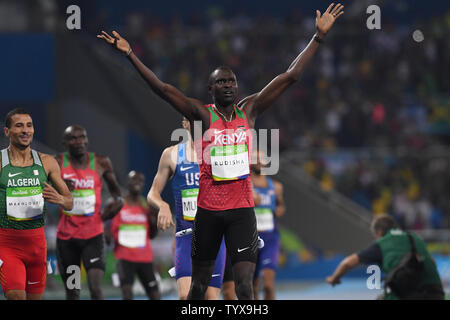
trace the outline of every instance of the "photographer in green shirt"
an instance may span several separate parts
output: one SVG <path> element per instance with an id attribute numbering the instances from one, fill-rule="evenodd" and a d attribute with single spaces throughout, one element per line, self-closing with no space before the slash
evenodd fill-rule
<path id="1" fill-rule="evenodd" d="M 332 275 L 326 278 L 326 281 L 333 286 L 341 283 L 340 278 L 353 268 L 360 264 L 376 264 L 387 275 L 397 266 L 405 255 L 411 251 L 411 244 L 407 233 L 399 229 L 392 217 L 385 215 L 375 217 L 371 226 L 371 230 L 376 238 L 376 242 L 360 252 L 349 255 L 340 263 Z M 426 247 L 426 243 L 417 234 L 409 233 L 412 237 L 418 256 L 423 262 L 423 270 L 416 288 L 401 299 L 422 299 L 443 300 L 445 296 L 440 277 L 437 270 L 436 264 Z M 386 287 L 382 298 L 386 300 L 396 300 L 401 298 Z"/>

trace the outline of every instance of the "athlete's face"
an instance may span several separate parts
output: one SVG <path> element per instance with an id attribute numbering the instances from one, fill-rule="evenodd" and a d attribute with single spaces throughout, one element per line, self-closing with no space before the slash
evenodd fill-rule
<path id="1" fill-rule="evenodd" d="M 238 88 L 236 76 L 234 74 L 231 70 L 223 69 L 216 69 L 211 75 L 210 79 L 209 92 L 213 96 L 214 102 L 220 105 L 225 106 L 229 105 L 235 102 L 238 92 Z"/>
<path id="2" fill-rule="evenodd" d="M 66 129 L 64 137 L 64 143 L 70 154 L 76 157 L 84 155 L 87 151 L 88 139 L 87 135 L 86 130 L 79 128 L 70 127 Z"/>
<path id="3" fill-rule="evenodd" d="M 33 139 L 34 133 L 34 128 L 32 118 L 27 114 L 16 114 L 11 117 L 11 125 L 9 128 L 5 127 L 4 131 L 6 136 L 10 139 L 10 143 L 15 146 L 21 149 L 27 148 L 31 143 Z"/>
<path id="4" fill-rule="evenodd" d="M 141 194 L 142 191 L 145 185 L 145 178 L 143 174 L 135 171 L 131 171 L 128 176 L 128 182 L 127 186 L 130 193 L 136 195 Z"/>

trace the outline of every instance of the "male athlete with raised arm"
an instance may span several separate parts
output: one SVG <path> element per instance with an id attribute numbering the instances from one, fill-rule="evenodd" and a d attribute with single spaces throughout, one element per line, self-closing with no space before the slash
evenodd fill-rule
<path id="1" fill-rule="evenodd" d="M 277 98 L 290 86 L 296 82 L 314 55 L 323 39 L 339 16 L 343 14 L 343 5 L 332 3 L 323 14 L 316 10 L 316 33 L 306 47 L 293 61 L 286 71 L 276 77 L 260 91 L 249 96 L 237 103 L 238 86 L 235 74 L 229 67 L 217 67 L 209 77 L 208 89 L 214 103 L 207 105 L 197 99 L 189 98 L 173 86 L 162 81 L 137 58 L 127 40 L 114 31 L 112 37 L 104 31 L 96 37 L 104 40 L 118 50 L 124 53 L 153 91 L 191 121 L 191 129 L 195 120 L 201 121 L 203 138 L 195 141 L 200 171 L 198 206 L 194 226 L 191 256 L 192 260 L 192 280 L 188 299 L 204 299 L 214 267 L 214 264 L 223 236 L 230 256 L 236 288 L 236 294 L 239 299 L 253 299 L 253 278 L 257 253 L 258 234 L 256 228 L 250 173 L 250 153 L 252 149 L 252 135 L 247 133 L 254 127 L 257 116 L 273 105 Z"/>

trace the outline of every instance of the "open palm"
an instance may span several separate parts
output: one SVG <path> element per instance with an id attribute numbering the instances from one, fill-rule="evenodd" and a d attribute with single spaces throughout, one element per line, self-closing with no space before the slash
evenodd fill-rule
<path id="1" fill-rule="evenodd" d="M 122 52 L 127 54 L 130 50 L 130 46 L 127 40 L 122 37 L 115 31 L 112 32 L 113 36 L 110 36 L 107 32 L 103 31 L 101 35 L 97 35 L 97 38 L 103 39 L 108 43 L 112 45 L 117 49 Z"/>
<path id="2" fill-rule="evenodd" d="M 338 17 L 342 15 L 345 12 L 341 10 L 345 7 L 339 3 L 335 7 L 333 2 L 321 16 L 321 11 L 317 10 L 316 11 L 316 28 L 318 31 L 322 36 L 326 35 Z"/>

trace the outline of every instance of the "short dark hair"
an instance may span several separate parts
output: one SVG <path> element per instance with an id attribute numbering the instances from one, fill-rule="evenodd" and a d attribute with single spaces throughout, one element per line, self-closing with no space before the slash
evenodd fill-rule
<path id="1" fill-rule="evenodd" d="M 30 112 L 24 108 L 16 108 L 10 111 L 9 111 L 5 118 L 5 127 L 9 128 L 11 127 L 12 117 L 13 116 L 17 114 L 25 114 L 31 116 Z"/>
<path id="2" fill-rule="evenodd" d="M 83 127 L 80 125 L 74 124 L 76 125 L 71 125 L 66 128 L 63 133 L 63 140 L 68 138 L 67 137 L 68 133 L 70 133 L 75 130 L 85 131 L 87 137 L 87 130 Z"/>
<path id="3" fill-rule="evenodd" d="M 233 70 L 230 67 L 223 65 L 221 66 L 219 66 L 213 70 L 210 74 L 208 81 L 208 85 L 211 85 L 213 82 L 213 76 L 214 72 L 218 70 L 222 70 L 229 71 L 234 74 Z"/>
<path id="4" fill-rule="evenodd" d="M 390 229 L 397 228 L 398 226 L 394 219 L 390 216 L 388 215 L 381 215 L 374 218 L 371 225 L 371 230 L 375 235 L 377 231 L 381 231 L 382 235 L 384 236 Z"/>

